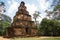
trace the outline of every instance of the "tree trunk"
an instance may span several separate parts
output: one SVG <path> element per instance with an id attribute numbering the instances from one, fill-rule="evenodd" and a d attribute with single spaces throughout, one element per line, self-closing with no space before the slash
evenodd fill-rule
<path id="1" fill-rule="evenodd" d="M 37 22 L 35 17 L 35 26 L 37 29 Z"/>

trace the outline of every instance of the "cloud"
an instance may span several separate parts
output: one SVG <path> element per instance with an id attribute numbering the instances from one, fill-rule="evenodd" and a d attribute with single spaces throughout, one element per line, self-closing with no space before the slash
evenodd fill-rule
<path id="1" fill-rule="evenodd" d="M 45 0 L 37 0 L 39 4 L 40 5 L 36 6 L 35 3 L 29 4 L 30 3 L 26 3 L 27 11 L 28 9 L 29 13 L 32 17 L 33 19 L 33 14 L 34 12 L 39 10 L 40 11 L 42 12 L 40 13 L 44 13 L 45 10 L 49 8 L 50 4 L 50 2 Z M 8 6 L 10 6 L 7 12 L 8 14 L 8 16 L 9 14 L 12 19 L 15 14 L 18 8 L 19 4 L 17 1 L 14 0 L 10 1 L 10 0 L 7 2 L 11 5 Z M 45 14 L 41 14 L 42 17 L 45 17 Z M 41 19 L 43 18 L 38 18 L 39 21 L 43 20 Z"/>
<path id="2" fill-rule="evenodd" d="M 43 0 L 37 0 L 39 3 L 40 4 L 39 8 L 44 11 L 49 8 L 50 4 L 49 1 Z"/>
<path id="3" fill-rule="evenodd" d="M 26 4 L 27 8 L 27 10 L 28 10 L 30 14 L 32 14 L 36 11 L 38 10 L 36 6 L 33 4 Z"/>
<path id="4" fill-rule="evenodd" d="M 10 0 L 9 0 L 7 2 L 10 6 L 11 2 Z"/>
<path id="5" fill-rule="evenodd" d="M 28 4 L 30 3 L 26 4 L 27 10 L 32 17 L 33 22 L 34 21 L 33 17 L 33 13 L 35 13 L 35 11 L 38 11 L 38 7 L 34 4 Z M 37 20 L 39 23 L 42 21 L 42 18 L 38 17 Z M 42 15 L 41 14 L 41 16 L 42 16 Z"/>
<path id="6" fill-rule="evenodd" d="M 28 4 L 30 3 L 26 4 L 27 10 L 32 17 L 33 20 L 33 13 L 38 10 L 36 6 L 34 5 L 36 4 Z"/>
<path id="7" fill-rule="evenodd" d="M 46 1 L 48 0 L 37 0 L 39 4 L 38 8 L 41 13 L 41 15 L 40 13 L 41 18 L 37 18 L 37 19 L 40 23 L 45 16 L 46 18 L 46 15 L 45 10 L 49 9 L 50 5 L 51 5 L 51 1 L 50 0 Z"/>
<path id="8" fill-rule="evenodd" d="M 16 10 L 17 6 L 17 4 L 19 3 L 15 2 L 9 7 L 8 12 L 11 13 L 15 10 Z"/>
<path id="9" fill-rule="evenodd" d="M 19 5 L 19 3 L 15 1 L 10 5 L 10 6 L 8 10 L 7 11 L 8 15 L 12 16 L 11 15 L 13 16 L 17 10 Z"/>

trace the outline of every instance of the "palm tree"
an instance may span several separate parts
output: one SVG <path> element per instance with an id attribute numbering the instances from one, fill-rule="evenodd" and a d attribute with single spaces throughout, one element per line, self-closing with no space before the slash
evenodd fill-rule
<path id="1" fill-rule="evenodd" d="M 33 17 L 35 20 L 36 27 L 37 29 L 37 20 L 36 20 L 38 17 L 42 17 L 39 15 L 41 13 L 39 11 L 35 11 L 34 15 L 33 13 Z"/>

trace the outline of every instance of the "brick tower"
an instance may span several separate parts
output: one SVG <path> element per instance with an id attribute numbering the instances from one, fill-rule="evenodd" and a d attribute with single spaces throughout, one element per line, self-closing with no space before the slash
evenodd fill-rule
<path id="1" fill-rule="evenodd" d="M 33 20 L 32 22 L 31 15 L 29 15 L 29 13 L 26 9 L 25 2 L 24 4 L 23 0 L 18 8 L 18 12 L 17 10 L 16 14 L 13 19 L 13 23 L 12 23 L 10 28 L 9 26 L 6 30 L 6 36 L 10 37 L 17 36 L 36 36 L 38 31 L 35 27 L 35 24 Z"/>

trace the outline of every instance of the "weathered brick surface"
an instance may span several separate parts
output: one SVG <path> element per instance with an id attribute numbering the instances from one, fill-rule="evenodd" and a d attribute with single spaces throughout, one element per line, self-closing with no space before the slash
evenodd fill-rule
<path id="1" fill-rule="evenodd" d="M 18 12 L 17 10 L 16 14 L 13 19 L 13 24 L 12 22 L 10 29 L 9 26 L 6 30 L 6 36 L 11 36 L 9 37 L 18 36 L 36 36 L 38 31 L 35 27 L 35 24 L 33 20 L 32 22 L 31 15 L 29 15 L 29 13 L 26 9 L 25 2 L 24 4 L 23 0 L 18 8 Z"/>

